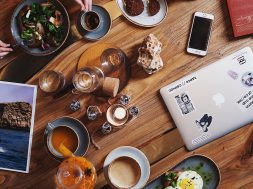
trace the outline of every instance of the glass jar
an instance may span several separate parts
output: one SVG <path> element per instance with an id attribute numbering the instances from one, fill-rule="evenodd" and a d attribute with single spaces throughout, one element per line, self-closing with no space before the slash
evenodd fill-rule
<path id="1" fill-rule="evenodd" d="M 103 90 L 103 86 L 108 86 L 105 84 L 106 80 L 109 84 L 109 90 L 118 89 L 121 82 L 125 83 L 125 79 L 124 72 L 126 75 L 125 66 L 125 61 L 126 57 L 122 50 L 115 48 L 108 48 L 103 51 L 99 59 L 99 60 L 88 61 L 83 68 L 77 71 L 73 78 L 73 84 L 75 88 L 73 91 L 74 94 L 79 93 L 91 93 L 96 92 L 96 94 L 107 95 Z M 105 78 L 113 78 L 113 80 L 109 80 Z"/>
<path id="2" fill-rule="evenodd" d="M 125 61 L 125 56 L 121 50 L 116 48 L 111 48 L 104 50 L 100 58 L 101 66 L 101 68 L 105 74 L 106 75 L 108 75 L 117 70 L 118 70 Z"/>
<path id="3" fill-rule="evenodd" d="M 62 162 L 59 167 L 55 176 L 55 182 L 57 189 L 93 189 L 95 186 L 96 180 L 97 178 L 96 171 L 92 163 L 86 159 L 82 157 L 70 157 Z"/>
<path id="4" fill-rule="evenodd" d="M 74 76 L 72 81 L 75 88 L 73 91 L 73 93 L 80 92 L 87 93 L 91 93 L 95 91 L 100 88 L 103 84 L 104 78 L 104 74 L 101 69 L 100 69 L 96 67 L 84 67 L 84 68 L 78 71 Z"/>

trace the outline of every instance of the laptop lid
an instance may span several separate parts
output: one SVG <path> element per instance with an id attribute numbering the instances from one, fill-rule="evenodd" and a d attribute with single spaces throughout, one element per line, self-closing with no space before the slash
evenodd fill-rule
<path id="1" fill-rule="evenodd" d="M 218 61 L 164 87 L 160 91 L 161 95 L 183 139 L 187 149 L 192 150 L 222 136 L 253 121 L 253 54 L 251 48 L 247 47 L 225 58 Z"/>

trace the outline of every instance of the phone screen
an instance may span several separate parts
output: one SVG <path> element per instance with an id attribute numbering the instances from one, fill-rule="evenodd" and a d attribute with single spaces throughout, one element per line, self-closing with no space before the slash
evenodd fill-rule
<path id="1" fill-rule="evenodd" d="M 209 36 L 210 36 L 212 21 L 214 20 L 197 16 L 195 16 L 190 40 L 189 45 L 190 48 L 196 49 L 204 51 L 207 51 Z"/>

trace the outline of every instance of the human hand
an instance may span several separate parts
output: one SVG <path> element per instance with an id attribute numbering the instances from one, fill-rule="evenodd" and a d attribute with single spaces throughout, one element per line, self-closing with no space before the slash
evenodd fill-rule
<path id="1" fill-rule="evenodd" d="M 11 48 L 10 49 L 10 44 L 7 44 L 3 42 L 0 40 L 0 59 L 1 59 L 8 54 L 14 50 Z"/>
<path id="2" fill-rule="evenodd" d="M 81 6 L 81 10 L 87 11 L 91 11 L 92 7 L 92 0 L 74 0 Z"/>

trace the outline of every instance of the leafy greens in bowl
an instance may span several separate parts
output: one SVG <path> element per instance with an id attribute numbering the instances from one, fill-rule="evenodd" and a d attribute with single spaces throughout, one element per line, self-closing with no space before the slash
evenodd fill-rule
<path id="1" fill-rule="evenodd" d="M 60 48 L 66 40 L 69 33 L 70 23 L 68 14 L 66 10 L 62 4 L 57 0 L 25 0 L 19 4 L 13 13 L 11 25 L 12 34 L 15 40 L 20 47 L 28 53 L 33 55 L 40 56 L 51 54 Z"/>

